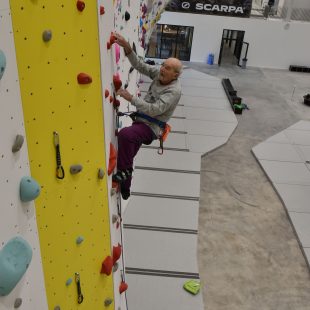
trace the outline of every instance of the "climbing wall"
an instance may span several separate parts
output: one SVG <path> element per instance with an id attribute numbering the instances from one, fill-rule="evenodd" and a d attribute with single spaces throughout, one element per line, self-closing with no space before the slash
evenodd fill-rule
<path id="1" fill-rule="evenodd" d="M 17 59 L 30 161 L 31 175 L 41 184 L 41 194 L 35 202 L 46 288 L 49 310 L 58 306 L 62 309 L 101 309 L 108 298 L 113 298 L 113 278 L 100 273 L 101 263 L 106 256 L 111 254 L 109 220 L 106 177 L 98 179 L 98 168 L 106 171 L 104 129 L 102 107 L 102 96 L 100 74 L 100 53 L 98 41 L 98 8 L 96 3 L 88 1 L 84 7 L 75 1 L 22 1 L 12 0 L 11 4 Z M 54 132 L 58 132 L 61 161 L 57 163 L 64 168 L 64 179 L 56 178 L 56 148 L 54 144 Z M 80 275 L 81 292 L 85 300 L 79 305 L 75 273 Z M 76 174 L 69 173 L 73 165 L 80 165 L 83 170 Z M 77 76 L 81 73 L 87 74 L 86 79 L 78 83 Z M 60 169 L 57 174 L 62 174 Z"/>
<path id="2" fill-rule="evenodd" d="M 5 310 L 20 307 L 24 309 L 127 309 L 124 246 L 122 218 L 126 204 L 112 184 L 113 164 L 110 145 L 117 149 L 117 130 L 132 123 L 129 118 L 117 118 L 117 111 L 133 110 L 129 103 L 116 97 L 112 77 L 117 76 L 128 91 L 139 95 L 138 83 L 139 75 L 131 66 L 120 47 L 111 43 L 111 32 L 116 31 L 135 44 L 138 55 L 143 57 L 148 37 L 164 5 L 161 1 L 100 0 L 96 2 L 76 0 L 70 2 L 57 0 L 53 1 L 2 0 L 0 4 L 0 133 L 0 156 L 1 180 L 0 193 L 3 198 L 0 208 L 3 214 L 0 218 L 0 294 L 3 289 L 3 254 L 8 241 L 17 236 L 22 237 L 30 246 L 32 253 L 32 261 L 10 293 L 0 297 L 0 309 Z M 18 134 L 25 140 L 20 150 L 11 151 Z M 24 189 L 20 192 L 20 181 L 25 176 L 29 176 Z M 32 191 L 29 202 L 21 202 L 22 196 Z M 79 275 L 80 282 L 76 283 L 76 274 Z M 38 188 L 29 188 L 36 183 Z M 79 295 L 78 284 L 81 290 Z"/>
<path id="3" fill-rule="evenodd" d="M 169 1 L 170 0 L 154 0 L 156 1 L 150 0 L 140 0 L 141 15 L 140 16 L 140 39 L 141 45 L 144 49 L 146 48 L 149 41 L 151 35 L 158 20 L 160 19 L 161 15 Z"/>
<path id="4" fill-rule="evenodd" d="M 138 55 L 144 57 L 146 27 L 150 33 L 152 27 L 145 26 L 149 23 L 154 27 L 156 18 L 160 18 L 157 12 L 163 8 L 163 3 L 155 1 L 154 7 L 145 1 L 116 0 L 114 1 L 99 1 L 98 3 L 101 8 L 101 14 L 99 20 L 99 30 L 101 57 L 102 74 L 101 78 L 102 82 L 102 88 L 105 94 L 103 105 L 104 112 L 105 132 L 106 146 L 110 143 L 117 149 L 117 143 L 116 132 L 122 128 L 131 124 L 131 119 L 128 117 L 117 118 L 117 111 L 127 112 L 135 109 L 126 101 L 115 96 L 113 81 L 113 76 L 118 74 L 123 86 L 132 94 L 139 94 L 138 84 L 139 80 L 139 75 L 136 70 L 131 71 L 131 66 L 124 53 L 123 49 L 115 44 L 111 44 L 111 32 L 115 31 L 121 34 L 129 41 L 132 46 L 135 45 Z M 123 231 L 122 218 L 128 202 L 121 199 L 119 194 L 115 193 L 110 176 L 108 178 L 109 198 L 109 202 L 111 218 L 111 241 L 113 246 L 122 245 L 123 253 L 126 246 L 123 242 L 124 238 Z M 118 294 L 121 281 L 126 282 L 125 265 L 125 258 L 122 253 L 122 258 L 114 270 L 115 308 L 125 309 L 127 301 L 126 294 Z M 110 155 L 110 148 L 106 147 L 107 166 Z M 115 14 L 109 14 L 112 10 Z"/>
<path id="5" fill-rule="evenodd" d="M 126 87 L 128 91 L 135 94 L 137 91 L 137 74 L 136 70 L 130 70 L 131 66 L 124 54 L 124 50 L 116 44 L 111 42 L 111 32 L 116 31 L 128 39 L 131 44 L 135 43 L 136 47 L 139 48 L 139 26 L 140 4 L 133 1 L 115 1 L 114 4 L 110 1 L 99 1 L 99 6 L 104 8 L 105 13 L 100 16 L 99 21 L 99 29 L 101 57 L 102 74 L 101 78 L 104 95 L 103 109 L 104 109 L 105 134 L 106 144 L 111 144 L 117 150 L 117 141 L 116 132 L 122 128 L 131 124 L 131 119 L 127 117 L 117 118 L 117 112 L 133 110 L 128 103 L 115 95 L 113 80 L 113 75 L 118 75 L 122 83 L 122 87 Z M 127 202 L 122 200 L 119 195 L 112 186 L 111 174 L 108 178 L 109 198 L 109 202 L 111 218 L 111 242 L 113 247 L 117 247 L 119 243 L 123 250 L 126 245 L 123 242 L 123 236 L 122 217 Z M 127 309 L 126 301 L 127 303 L 126 293 L 120 294 L 119 289 L 122 282 L 126 283 L 125 267 L 125 259 L 123 255 L 122 257 L 114 267 L 114 273 L 115 309 Z M 106 147 L 106 157 L 109 161 L 110 153 L 110 148 Z M 107 14 L 112 11 L 115 14 Z"/>
<path id="6" fill-rule="evenodd" d="M 19 81 L 16 63 L 15 50 L 11 19 L 9 5 L 8 1 L 0 1 L 0 8 L 0 123 L 0 187 L 1 199 L 0 208 L 1 212 L 0 219 L 0 266 L 3 268 L 0 271 L 0 310 L 13 309 L 14 305 L 21 304 L 23 309 L 47 309 L 45 289 L 36 221 L 35 208 L 33 202 L 23 203 L 19 197 L 19 185 L 22 177 L 30 175 L 27 145 L 27 141 L 25 140 L 20 150 L 13 153 L 12 150 L 17 135 L 22 135 L 25 139 L 25 132 L 19 86 Z M 20 280 L 14 290 L 2 297 L 3 289 L 7 287 L 8 283 L 2 277 L 4 273 L 3 267 L 6 266 L 11 273 L 8 274 L 11 280 L 14 272 L 14 266 L 9 263 L 5 263 L 4 258 L 5 257 L 4 248 L 9 241 L 17 236 L 22 237 L 31 246 L 32 252 L 32 259 L 28 269 L 25 274 Z M 36 292 L 35 296 L 32 292 Z"/>

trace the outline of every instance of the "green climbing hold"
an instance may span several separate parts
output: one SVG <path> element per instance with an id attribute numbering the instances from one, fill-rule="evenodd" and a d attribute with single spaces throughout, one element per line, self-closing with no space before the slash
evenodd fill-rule
<path id="1" fill-rule="evenodd" d="M 190 281 L 186 281 L 183 286 L 184 289 L 194 295 L 198 294 L 200 290 L 201 285 L 199 281 L 195 280 L 188 280 Z"/>

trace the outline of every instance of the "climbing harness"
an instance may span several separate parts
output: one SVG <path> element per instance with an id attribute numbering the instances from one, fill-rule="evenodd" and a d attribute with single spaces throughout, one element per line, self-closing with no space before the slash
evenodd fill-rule
<path id="1" fill-rule="evenodd" d="M 120 116 L 128 116 L 134 121 L 136 121 L 136 118 L 139 117 L 144 119 L 151 123 L 155 123 L 157 125 L 161 128 L 161 133 L 159 137 L 160 145 L 158 149 L 157 153 L 161 155 L 163 154 L 163 143 L 167 138 L 167 137 L 171 130 L 171 126 L 165 122 L 159 120 L 148 115 L 138 112 L 118 112 L 117 115 Z"/>
<path id="2" fill-rule="evenodd" d="M 57 163 L 56 172 L 56 177 L 59 179 L 64 179 L 65 175 L 64 169 L 62 165 L 61 164 L 60 146 L 59 141 L 59 135 L 55 130 L 54 135 L 54 142 L 56 150 L 56 165 Z"/>

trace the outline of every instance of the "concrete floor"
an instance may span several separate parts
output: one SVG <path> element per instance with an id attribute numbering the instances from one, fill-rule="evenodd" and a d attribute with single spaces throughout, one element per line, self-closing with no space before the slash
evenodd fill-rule
<path id="1" fill-rule="evenodd" d="M 199 269 L 202 282 L 204 286 L 203 295 L 206 310 L 303 310 L 310 309 L 310 285 L 309 270 L 298 243 L 296 236 L 288 219 L 285 209 L 264 173 L 251 153 L 252 147 L 302 119 L 310 120 L 310 107 L 304 106 L 302 96 L 310 91 L 310 74 L 294 73 L 284 70 L 278 70 L 251 68 L 244 69 L 234 66 L 219 67 L 190 63 L 185 63 L 192 68 L 221 78 L 228 77 L 250 110 L 246 110 L 238 117 L 239 123 L 237 128 L 227 144 L 219 149 L 203 157 L 201 169 L 201 182 L 198 253 Z"/>

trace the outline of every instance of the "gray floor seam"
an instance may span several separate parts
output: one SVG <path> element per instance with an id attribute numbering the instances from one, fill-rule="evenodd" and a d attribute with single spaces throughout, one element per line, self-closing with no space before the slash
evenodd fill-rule
<path id="1" fill-rule="evenodd" d="M 199 197 L 181 196 L 174 195 L 158 194 L 148 193 L 136 192 L 132 192 L 131 195 L 136 196 L 156 197 L 157 197 L 173 199 L 188 200 L 195 201 L 199 201 Z"/>
<path id="2" fill-rule="evenodd" d="M 171 172 L 181 173 L 188 174 L 200 174 L 200 171 L 184 170 L 173 169 L 157 167 L 153 167 L 139 166 L 135 166 L 135 169 L 146 170 L 156 171 Z"/>
<path id="3" fill-rule="evenodd" d="M 187 278 L 198 279 L 200 278 L 198 273 L 183 272 L 173 271 L 160 270 L 150 269 L 144 269 L 127 267 L 126 266 L 125 271 L 128 274 L 144 275 L 155 276 L 169 277 L 178 278 Z"/>
<path id="4" fill-rule="evenodd" d="M 131 224 L 125 224 L 122 226 L 126 229 L 145 230 L 151 231 L 166 232 L 177 233 L 188 234 L 192 234 L 196 235 L 198 234 L 198 230 L 186 229 L 178 228 L 162 227 L 154 226 L 150 226 Z"/>
<path id="5" fill-rule="evenodd" d="M 173 116 L 170 118 L 175 119 L 186 119 L 186 117 L 180 116 Z"/>
<path id="6" fill-rule="evenodd" d="M 155 272 L 166 273 L 175 274 L 192 275 L 196 275 L 199 273 L 193 272 L 188 272 L 172 270 L 162 270 L 158 269 L 144 268 L 130 267 L 126 267 L 126 269 L 134 271 L 134 270 L 141 271 Z"/>
<path id="7" fill-rule="evenodd" d="M 286 162 L 288 163 L 305 164 L 305 161 L 292 161 L 288 160 L 272 159 L 262 158 L 258 158 L 258 160 L 262 160 L 270 162 L 281 162 L 285 163 Z"/>
<path id="8" fill-rule="evenodd" d="M 182 134 L 186 135 L 189 133 L 185 131 L 174 131 L 172 129 L 170 133 Z"/>

